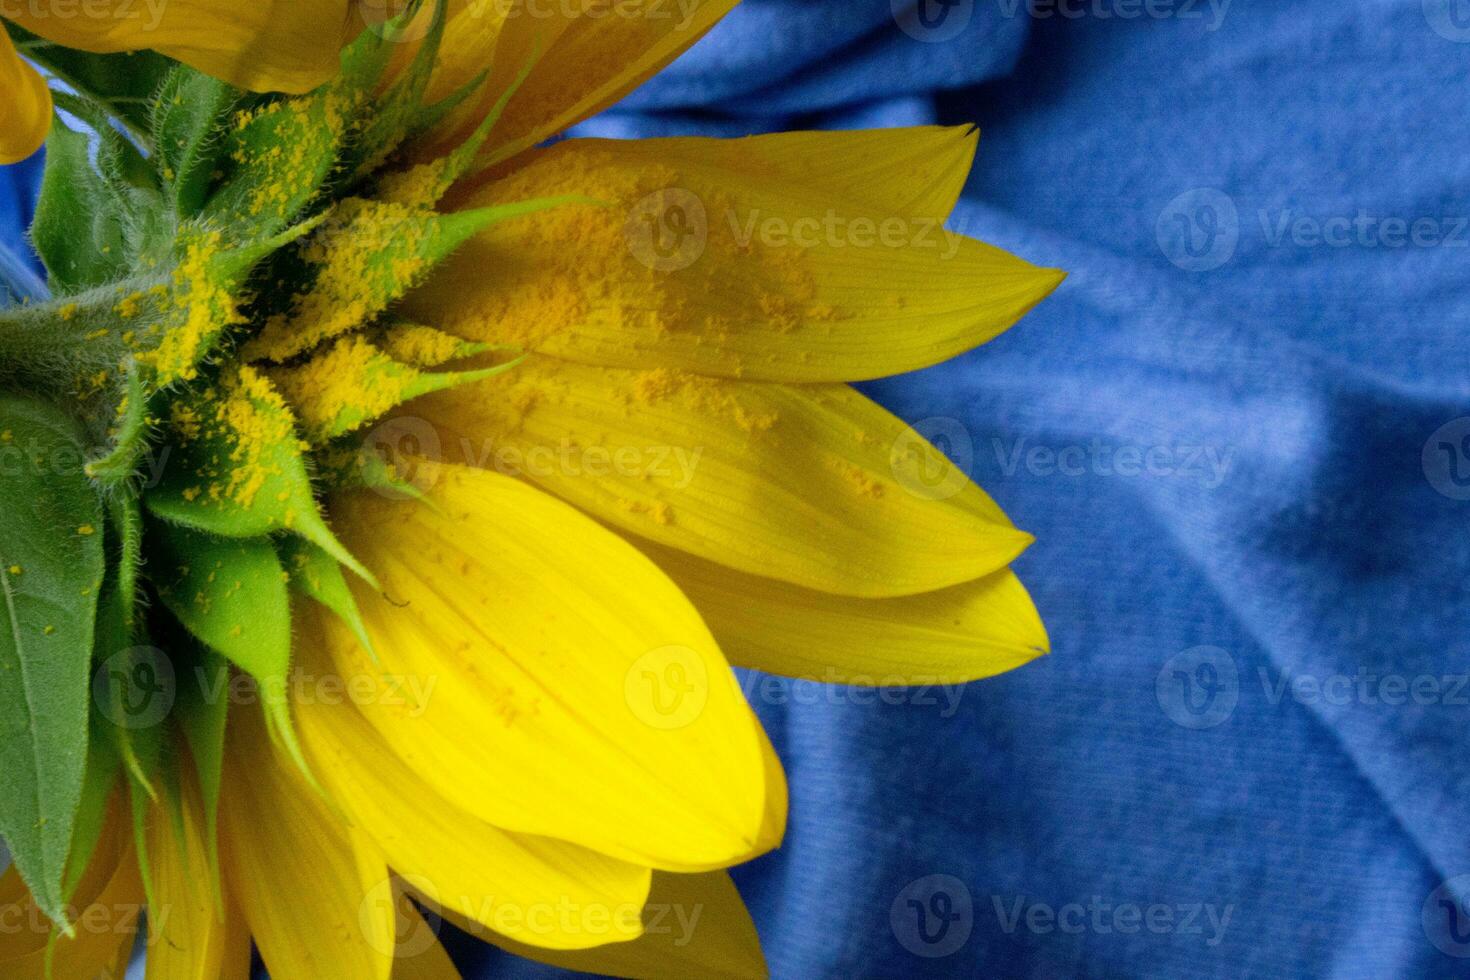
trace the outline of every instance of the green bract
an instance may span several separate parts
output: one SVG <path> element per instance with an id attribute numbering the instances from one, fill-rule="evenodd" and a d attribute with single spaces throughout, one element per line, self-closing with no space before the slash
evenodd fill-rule
<path id="1" fill-rule="evenodd" d="M 285 694 L 291 662 L 291 596 L 330 607 L 368 642 L 343 571 L 372 581 L 330 529 L 321 494 L 343 484 L 396 484 L 391 462 L 360 450 L 363 430 L 409 399 L 509 370 L 514 358 L 392 317 L 392 305 L 460 244 L 490 223 L 560 202 L 520 202 L 455 214 L 435 210 L 443 193 L 472 167 L 495 113 L 464 146 L 438 161 L 407 166 L 398 151 L 475 87 L 430 106 L 423 101 L 445 21 L 442 7 L 412 64 L 391 84 L 384 81 L 392 44 L 371 30 L 344 52 L 341 76 L 313 94 L 292 98 L 251 95 L 163 59 L 84 56 L 46 47 L 38 54 L 78 92 L 57 102 L 88 129 L 55 122 L 31 241 L 47 269 L 52 298 L 0 311 L 0 479 L 5 509 L 0 538 L 0 832 L 40 907 L 57 921 L 94 845 L 112 786 L 126 772 L 137 826 L 161 787 L 171 786 L 184 759 L 195 768 L 212 824 L 218 792 L 231 665 L 254 680 L 274 734 L 300 762 Z M 471 370 L 444 369 L 469 357 L 481 360 Z M 172 682 L 161 712 L 153 697 Z"/>

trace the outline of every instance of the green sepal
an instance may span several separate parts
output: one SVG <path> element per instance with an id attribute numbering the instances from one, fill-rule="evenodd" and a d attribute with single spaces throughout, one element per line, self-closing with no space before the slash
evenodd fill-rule
<path id="1" fill-rule="evenodd" d="M 432 327 L 405 321 L 398 321 L 383 325 L 369 334 L 374 345 L 399 362 L 419 368 L 432 368 L 498 351 L 520 351 L 517 347 L 468 341 Z"/>
<path id="2" fill-rule="evenodd" d="M 365 446 L 350 438 L 337 441 L 321 453 L 320 480 L 331 491 L 368 490 L 383 494 L 393 499 L 408 500 L 433 505 L 424 492 L 412 481 L 403 477 L 396 467 L 396 461 L 385 457 L 384 451 L 387 447 L 372 445 Z"/>
<path id="3" fill-rule="evenodd" d="M 134 839 L 136 860 L 147 906 L 156 909 L 161 907 L 157 900 L 148 839 L 148 816 L 157 799 L 145 792 L 135 783 L 130 783 L 128 795 L 131 814 L 131 822 Z"/>
<path id="4" fill-rule="evenodd" d="M 477 370 L 454 372 L 430 372 L 396 361 L 358 335 L 340 338 L 298 366 L 270 371 L 271 378 L 297 416 L 305 439 L 313 446 L 321 446 L 377 420 L 399 406 L 424 395 L 486 380 L 515 367 L 521 359 Z"/>
<path id="5" fill-rule="evenodd" d="M 290 611 L 284 571 L 269 538 L 227 539 L 162 522 L 150 522 L 148 546 L 152 559 L 151 572 L 161 601 L 192 635 L 259 680 L 284 677 L 290 662 Z"/>
<path id="6" fill-rule="evenodd" d="M 141 221 L 141 213 L 162 202 L 159 177 L 153 163 L 131 139 L 117 128 L 115 118 L 96 103 L 63 91 L 52 91 L 52 98 L 56 108 L 77 117 L 91 131 L 87 134 L 96 141 L 96 170 L 118 197 L 134 223 Z"/>
<path id="7" fill-rule="evenodd" d="M 371 117 L 354 140 L 351 171 L 355 179 L 363 177 L 380 167 L 414 130 L 415 122 L 423 107 L 423 100 L 435 67 L 447 20 L 447 0 L 431 0 L 434 4 L 432 19 L 413 61 L 405 72 L 376 103 Z M 422 4 L 414 3 L 402 14 L 387 23 L 385 33 L 389 34 L 407 27 L 418 15 Z"/>
<path id="8" fill-rule="evenodd" d="M 98 608 L 94 659 L 100 662 L 91 681 L 94 703 L 105 716 L 97 722 L 112 744 L 131 783 L 153 799 L 157 792 L 151 779 L 162 744 L 162 726 L 167 713 L 155 713 L 152 699 L 160 694 L 173 697 L 166 684 L 160 688 L 157 670 L 161 651 L 140 644 L 138 580 L 142 556 L 142 518 L 137 498 L 126 488 L 108 499 L 109 569 Z"/>
<path id="9" fill-rule="evenodd" d="M 245 367 L 221 384 L 183 395 L 175 402 L 171 422 L 178 449 L 159 486 L 148 493 L 144 501 L 151 512 L 169 521 L 225 538 L 255 538 L 283 531 L 294 532 L 318 545 L 370 582 L 372 577 L 346 550 L 328 527 L 317 503 L 293 416 L 283 400 L 263 375 Z"/>
<path id="10" fill-rule="evenodd" d="M 402 175 L 393 175 L 383 181 L 380 190 L 387 199 L 396 199 L 395 183 L 406 179 L 417 202 L 425 206 L 436 204 L 459 179 L 477 171 L 487 164 L 480 159 L 481 150 L 510 101 L 526 81 L 539 58 L 539 46 L 509 85 L 502 93 L 471 134 L 452 151 L 431 163 L 423 164 Z M 487 76 L 483 74 L 473 84 L 477 89 Z M 433 125 L 426 119 L 420 118 L 420 126 Z M 436 111 L 421 115 L 436 116 Z M 450 99 L 461 98 L 457 92 Z"/>
<path id="11" fill-rule="evenodd" d="M 187 216 L 196 213 L 204 203 L 223 151 L 222 128 L 241 96 L 239 91 L 226 83 L 180 65 L 169 73 L 156 97 L 152 112 L 152 129 L 161 176 L 168 187 L 176 213 Z"/>
<path id="12" fill-rule="evenodd" d="M 291 578 L 291 584 L 296 590 L 330 610 L 350 628 L 360 644 L 375 665 L 379 664 L 379 658 L 355 598 L 338 562 L 324 551 L 300 539 L 288 538 L 281 541 L 281 558 Z"/>
<path id="13" fill-rule="evenodd" d="M 105 486 L 113 487 L 129 482 L 136 474 L 139 462 L 147 450 L 150 432 L 149 395 L 145 384 L 143 371 L 134 357 L 128 357 L 125 363 L 123 390 L 115 410 L 116 423 L 110 434 L 111 444 L 103 455 L 89 461 L 85 469 L 88 476 Z"/>
<path id="14" fill-rule="evenodd" d="M 222 184 L 201 210 L 202 220 L 208 225 L 232 229 L 237 240 L 251 240 L 273 234 L 291 223 L 318 194 L 332 172 L 348 129 L 351 115 L 349 99 L 331 85 L 308 97 L 266 102 L 236 114 L 224 130 L 220 158 L 223 168 Z"/>
<path id="15" fill-rule="evenodd" d="M 290 602 L 285 571 L 269 538 L 225 539 L 157 521 L 150 537 L 150 553 L 158 556 L 155 580 L 161 600 L 192 635 L 253 677 L 259 687 L 270 734 L 287 750 L 306 778 L 316 785 L 295 735 L 288 703 L 291 639 Z"/>
<path id="16" fill-rule="evenodd" d="M 9 459 L 0 470 L 0 496 L 8 508 L 0 527 L 0 735 L 0 831 L 40 910 L 63 925 L 66 865 L 85 780 L 88 740 L 89 683 L 98 596 L 104 572 L 102 504 L 81 470 L 82 434 L 75 422 L 51 406 L 24 398 L 0 397 L 0 449 Z"/>
<path id="17" fill-rule="evenodd" d="M 444 214 L 405 204 L 350 198 L 333 207 L 322 230 L 303 243 L 302 255 L 318 269 L 312 286 L 296 300 L 292 311 L 269 319 L 259 335 L 241 350 L 249 361 L 285 362 L 356 328 L 386 310 L 467 240 L 495 223 L 568 203 L 597 203 L 581 197 L 570 196 L 532 200 Z"/>

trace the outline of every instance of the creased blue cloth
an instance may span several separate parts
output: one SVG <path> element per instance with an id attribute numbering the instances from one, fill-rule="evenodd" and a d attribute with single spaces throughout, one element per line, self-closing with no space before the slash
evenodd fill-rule
<path id="1" fill-rule="evenodd" d="M 1013 331 L 967 357 L 865 389 L 944 445 L 1038 542 L 1017 565 L 1052 631 L 1054 654 L 1008 676 L 901 704 L 858 704 L 849 691 L 785 685 L 757 701 L 792 778 L 791 825 L 784 850 L 737 873 L 777 977 L 1262 977 L 1393 978 L 1470 976 L 1470 684 L 1470 111 L 1470 7 L 1461 0 L 1038 1 L 952 0 L 948 14 L 901 0 L 749 0 L 686 57 L 582 132 L 626 136 L 977 121 L 984 131 L 976 169 L 951 225 L 1072 277 Z M 468 976 L 533 977 L 551 972 L 465 942 L 454 948 Z"/>
<path id="2" fill-rule="evenodd" d="M 1044 661 L 967 689 L 951 717 L 942 696 L 935 705 L 760 704 L 792 777 L 792 819 L 785 850 L 738 874 L 777 977 L 1460 977 L 1469 975 L 1470 864 L 1470 420 L 1470 341 L 1470 6 L 1432 0 L 1036 3 L 962 0 L 927 35 L 886 0 L 749 0 L 679 63 L 584 131 L 619 136 L 976 121 L 982 128 L 979 161 L 951 226 L 1072 274 L 1057 293 L 1000 340 L 941 367 L 865 387 L 881 401 L 937 437 L 1039 542 L 1018 564 L 1050 627 L 1055 652 Z"/>

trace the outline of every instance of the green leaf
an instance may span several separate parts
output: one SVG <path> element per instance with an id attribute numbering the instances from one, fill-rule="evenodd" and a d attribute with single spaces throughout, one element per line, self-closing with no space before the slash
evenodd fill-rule
<path id="1" fill-rule="evenodd" d="M 59 78 L 85 97 L 94 101 L 125 125 L 138 138 L 147 139 L 150 100 L 175 62 L 152 51 L 100 55 L 71 49 L 41 38 L 9 22 L 0 22 L 5 24 L 23 54 Z"/>
<path id="2" fill-rule="evenodd" d="M 40 195 L 31 231 L 32 242 L 47 269 L 53 292 L 67 295 L 120 278 L 128 273 L 129 251 L 125 234 L 124 214 L 112 189 L 108 187 L 91 162 L 89 136 L 72 130 L 56 118 L 48 135 L 46 161 Z"/>
<path id="3" fill-rule="evenodd" d="M 180 398 L 174 404 L 171 422 L 179 450 L 159 486 L 145 496 L 145 503 L 154 514 L 176 523 L 227 538 L 251 538 L 290 530 L 319 545 L 364 578 L 372 579 L 365 569 L 350 555 L 327 526 L 316 501 L 293 416 L 278 393 L 261 373 L 244 366 L 216 386 Z"/>
<path id="4" fill-rule="evenodd" d="M 230 85 L 190 68 L 178 66 L 165 80 L 154 103 L 152 129 L 162 176 L 170 188 L 176 212 L 186 216 L 193 215 L 203 205 L 211 182 L 224 152 L 221 131 L 242 94 Z"/>
<path id="5" fill-rule="evenodd" d="M 8 460 L 0 470 L 0 498 L 6 511 L 0 523 L 0 769 L 0 832 L 40 909 L 60 923 L 63 915 L 63 881 L 85 776 L 87 751 L 89 680 L 97 601 L 104 570 L 101 504 L 78 464 L 83 450 L 79 426 L 56 409 L 23 398 L 0 397 L 0 446 Z"/>

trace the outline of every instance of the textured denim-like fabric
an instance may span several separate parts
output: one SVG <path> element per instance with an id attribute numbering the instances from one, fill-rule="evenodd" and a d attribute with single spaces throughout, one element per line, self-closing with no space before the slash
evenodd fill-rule
<path id="1" fill-rule="evenodd" d="M 785 758 L 794 793 L 786 848 L 739 874 L 776 977 L 1450 977 L 1470 975 L 1470 919 L 1455 906 L 1470 887 L 1470 621 L 1470 55 L 1470 6 L 1432 0 L 1036 3 L 962 0 L 926 34 L 902 0 L 748 0 L 689 55 L 583 132 L 626 137 L 976 121 L 983 131 L 975 171 L 951 226 L 1072 274 L 1058 292 L 1003 338 L 949 364 L 864 388 L 943 443 L 1038 541 L 1018 565 L 1052 632 L 1051 657 L 936 704 L 863 705 L 796 689 L 758 705 Z"/>
<path id="2" fill-rule="evenodd" d="M 752 689 L 792 779 L 791 823 L 784 849 L 737 873 L 776 977 L 1461 977 L 1470 972 L 1470 806 L 1470 533 L 1470 111 L 1470 7 L 1459 0 L 1041 1 L 959 0 L 919 21 L 907 0 L 748 0 L 697 48 L 583 133 L 631 137 L 976 121 L 984 131 L 975 171 L 951 226 L 1072 274 L 1055 295 L 1003 338 L 949 364 L 864 388 L 943 444 L 1038 542 L 1019 563 L 1054 638 L 1052 656 L 999 679 L 886 705 L 806 684 Z M 466 976 L 537 977 L 551 972 L 457 940 Z"/>

